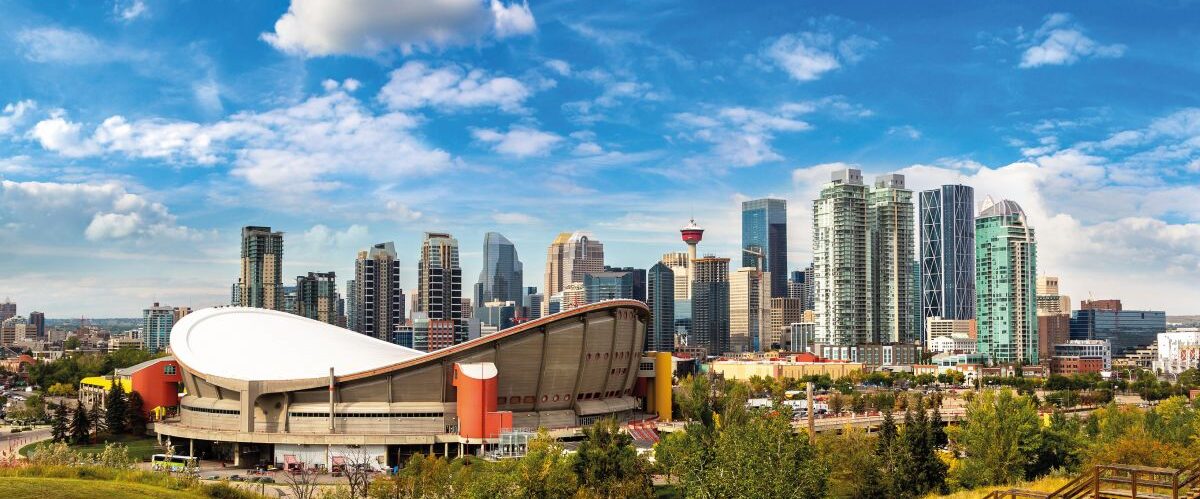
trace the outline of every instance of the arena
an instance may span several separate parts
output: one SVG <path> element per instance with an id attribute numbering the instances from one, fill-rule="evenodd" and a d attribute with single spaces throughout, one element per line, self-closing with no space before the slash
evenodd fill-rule
<path id="1" fill-rule="evenodd" d="M 171 333 L 170 347 L 181 369 L 184 392 L 178 416 L 155 424 L 159 438 L 170 439 L 181 453 L 231 461 L 235 466 L 298 462 L 333 465 L 352 453 L 368 456 L 374 466 L 390 466 L 414 451 L 451 455 L 475 452 L 514 431 L 544 428 L 568 431 L 609 415 L 625 420 L 644 416 L 642 406 L 654 369 L 653 361 L 642 357 L 649 310 L 639 301 L 613 300 L 580 307 L 434 352 L 416 351 L 295 315 L 263 309 L 224 307 L 197 311 L 180 320 Z"/>

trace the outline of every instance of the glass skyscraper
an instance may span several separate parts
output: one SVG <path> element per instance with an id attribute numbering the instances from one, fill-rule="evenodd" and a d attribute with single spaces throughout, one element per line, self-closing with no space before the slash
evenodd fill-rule
<path id="1" fill-rule="evenodd" d="M 1109 340 L 1114 355 L 1120 354 L 1132 349 L 1148 346 L 1156 340 L 1158 334 L 1166 332 L 1166 320 L 1164 311 L 1113 310 L 1086 309 L 1072 311 L 1069 326 L 1070 340 Z"/>
<path id="2" fill-rule="evenodd" d="M 758 258 L 762 257 L 762 271 L 771 273 L 770 280 L 771 286 L 770 297 L 787 297 L 787 213 L 785 200 L 765 198 L 742 202 L 742 267 L 758 267 Z"/>
<path id="3" fill-rule="evenodd" d="M 523 267 L 514 244 L 501 234 L 496 232 L 489 232 L 485 235 L 483 251 L 483 264 L 475 290 L 473 303 L 475 307 L 480 308 L 493 301 L 523 303 Z"/>
<path id="4" fill-rule="evenodd" d="M 651 319 L 648 325 L 644 347 L 646 351 L 670 352 L 674 350 L 675 325 L 674 272 L 665 264 L 658 262 L 647 272 L 647 304 L 651 312 Z"/>
<path id="5" fill-rule="evenodd" d="M 922 191 L 919 196 L 921 318 L 930 317 L 958 320 L 975 319 L 975 242 L 974 195 L 973 188 L 963 185 L 944 185 L 939 188 Z"/>
<path id="6" fill-rule="evenodd" d="M 1009 200 L 995 202 L 988 198 L 975 222 L 976 246 L 976 267 L 977 339 L 978 353 L 988 355 L 993 363 L 1037 364 L 1039 360 L 1038 326 L 1036 300 L 1036 246 L 1034 230 L 1028 225 L 1024 212 L 1017 203 Z"/>

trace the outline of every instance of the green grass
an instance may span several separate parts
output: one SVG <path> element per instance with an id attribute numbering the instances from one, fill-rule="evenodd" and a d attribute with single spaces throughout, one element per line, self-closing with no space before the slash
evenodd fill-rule
<path id="1" fill-rule="evenodd" d="M 134 437 L 126 435 L 117 435 L 103 437 L 100 442 L 83 445 L 71 445 L 72 450 L 85 454 L 102 452 L 106 443 L 121 443 L 127 446 L 130 457 L 136 461 L 148 461 L 152 455 L 159 453 L 156 439 L 152 437 Z M 19 452 L 22 456 L 29 457 L 30 452 L 43 445 L 49 445 L 49 441 L 43 441 L 22 447 Z"/>
<path id="2" fill-rule="evenodd" d="M 1071 477 L 1047 477 L 1035 481 L 1006 486 L 984 487 L 972 490 L 959 491 L 948 495 L 931 495 L 926 497 L 926 499 L 979 499 L 996 490 L 1015 488 L 1043 492 L 1052 492 L 1065 485 L 1070 481 Z"/>
<path id="3" fill-rule="evenodd" d="M 6 499 L 43 499 L 50 498 L 73 499 L 88 499 L 100 497 L 118 499 L 191 499 L 207 497 L 199 492 L 175 490 L 144 484 L 77 479 L 18 477 L 0 477 L 0 490 Z"/>

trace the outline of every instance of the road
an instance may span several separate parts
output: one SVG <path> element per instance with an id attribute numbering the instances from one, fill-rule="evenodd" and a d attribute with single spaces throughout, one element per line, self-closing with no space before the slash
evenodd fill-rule
<path id="1" fill-rule="evenodd" d="M 17 452 L 20 448 L 32 443 L 50 439 L 51 437 L 51 431 L 49 427 L 43 427 L 28 431 L 16 433 L 11 433 L 11 427 L 7 426 L 0 426 L 0 454 L 6 455 Z"/>

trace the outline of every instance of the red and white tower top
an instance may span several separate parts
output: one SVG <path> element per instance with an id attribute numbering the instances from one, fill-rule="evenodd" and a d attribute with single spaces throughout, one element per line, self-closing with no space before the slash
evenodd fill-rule
<path id="1" fill-rule="evenodd" d="M 704 229 L 697 225 L 693 218 L 689 223 L 680 230 L 683 241 L 689 245 L 693 245 L 698 243 L 702 240 Z"/>

